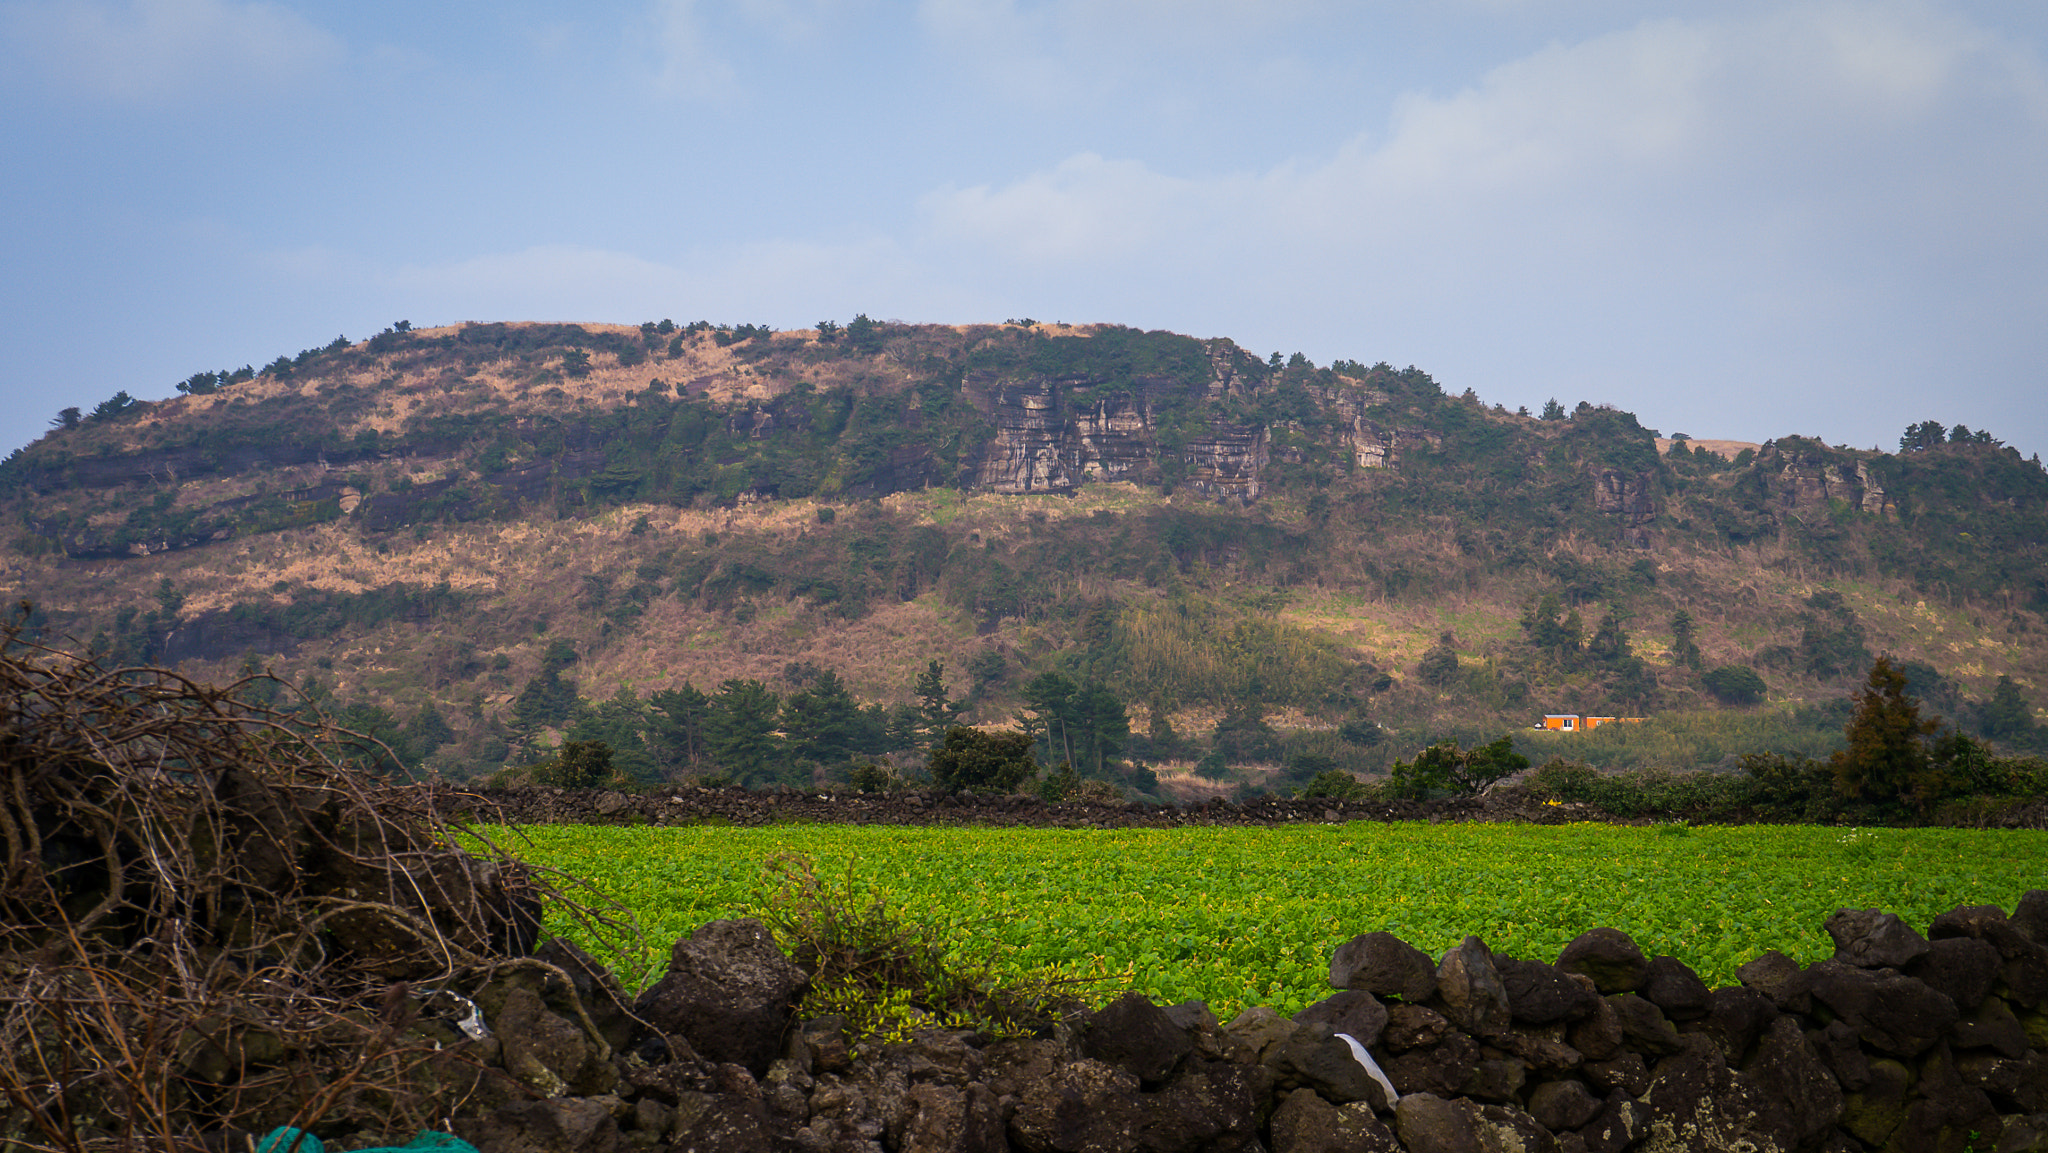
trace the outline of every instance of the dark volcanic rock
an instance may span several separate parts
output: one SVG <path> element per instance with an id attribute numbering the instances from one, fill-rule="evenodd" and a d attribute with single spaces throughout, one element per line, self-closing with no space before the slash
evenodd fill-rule
<path id="1" fill-rule="evenodd" d="M 1915 1056 L 1934 1044 L 1960 1017 L 1953 1002 L 1924 983 L 1892 971 L 1855 969 L 1829 960 L 1813 966 L 1813 998 L 1827 1007 L 1857 1030 L 1863 1043 L 1883 1053 L 1905 1057 Z"/>
<path id="2" fill-rule="evenodd" d="M 1905 970 L 1908 975 L 1925 983 L 1950 998 L 1961 1011 L 1968 1012 L 1983 1003 L 1997 983 L 2004 965 L 1996 947 L 1986 941 L 1967 937 L 1943 937 L 1930 942 L 1928 951 L 1914 960 Z"/>
<path id="3" fill-rule="evenodd" d="M 1082 1054 L 1126 1070 L 1147 1083 L 1165 1081 L 1193 1048 L 1185 1031 L 1175 1025 L 1166 1012 L 1139 993 L 1130 992 L 1089 1016 L 1079 1026 Z"/>
<path id="4" fill-rule="evenodd" d="M 1705 984 L 1691 969 L 1675 959 L 1667 956 L 1658 956 L 1649 962 L 1640 992 L 1643 998 L 1655 1005 L 1672 1021 L 1688 1020 L 1705 1016 L 1711 1008 L 1711 994 Z"/>
<path id="5" fill-rule="evenodd" d="M 1437 966 L 1426 954 L 1389 933 L 1381 931 L 1364 934 L 1338 947 L 1330 962 L 1330 983 L 1334 988 L 1362 990 L 1379 996 L 1397 997 L 1413 1005 L 1427 1000 L 1436 992 Z"/>
<path id="6" fill-rule="evenodd" d="M 1511 1015 L 1515 1021 L 1531 1025 L 1544 1025 L 1577 1019 L 1593 1012 L 1599 999 L 1596 989 L 1588 979 L 1560 972 L 1553 966 L 1537 962 L 1496 956 L 1494 963 L 1508 998 Z"/>
<path id="7" fill-rule="evenodd" d="M 1778 951 L 1772 950 L 1742 965 L 1737 971 L 1738 979 L 1744 987 L 1752 989 L 1767 997 L 1779 1011 L 1803 1014 L 1812 1010 L 1813 974 L 1801 968 L 1798 962 Z"/>
<path id="8" fill-rule="evenodd" d="M 1298 1089 L 1288 1093 L 1269 1121 L 1272 1153 L 1404 1153 L 1395 1134 L 1362 1103 L 1337 1107 L 1310 1089 Z"/>
<path id="9" fill-rule="evenodd" d="M 1294 1018 L 1295 1022 L 1326 1024 L 1333 1032 L 1347 1034 L 1364 1046 L 1370 1047 L 1378 1044 L 1389 1019 L 1389 1010 L 1367 991 L 1354 989 L 1341 991 L 1300 1011 Z"/>
<path id="10" fill-rule="evenodd" d="M 1583 934 L 1568 944 L 1556 963 L 1556 968 L 1566 973 L 1581 973 L 1591 978 L 1602 994 L 1632 992 L 1640 988 L 1648 967 L 1648 960 L 1637 945 L 1626 933 L 1610 928 L 1596 928 Z"/>
<path id="11" fill-rule="evenodd" d="M 1821 1138 L 1841 1117 L 1844 1107 L 1844 1095 L 1832 1074 L 1802 1034 L 1795 1019 L 1782 1017 L 1773 1022 L 1759 1043 L 1756 1054 L 1744 1067 L 1744 1072 L 1756 1084 L 1789 1136 L 1788 1145 L 1807 1146 Z"/>
<path id="12" fill-rule="evenodd" d="M 1744 1061 L 1760 1034 L 1778 1014 L 1778 1009 L 1761 993 L 1747 987 L 1735 986 L 1712 991 L 1708 1016 L 1687 1026 L 1714 1037 L 1721 1046 L 1725 1058 L 1733 1066 Z"/>
<path id="13" fill-rule="evenodd" d="M 1859 968 L 1902 968 L 1928 951 L 1928 941 L 1894 914 L 1874 909 L 1856 910 L 1840 909 L 1828 918 L 1824 927 L 1836 944 L 1835 960 Z"/>
<path id="14" fill-rule="evenodd" d="M 1437 995 L 1444 1014 L 1455 1026 L 1476 1036 L 1488 1036 L 1504 1031 L 1511 1020 L 1508 994 L 1494 965 L 1491 952 L 1477 936 L 1466 936 L 1461 944 L 1446 953 L 1436 972 Z"/>
<path id="15" fill-rule="evenodd" d="M 808 977 L 780 952 L 766 927 L 756 919 L 710 922 L 674 946 L 667 974 L 641 994 L 634 1007 L 636 1015 L 658 1030 L 681 1035 L 705 1060 L 736 1062 L 761 1075 L 781 1052 L 791 1027 L 794 1003 L 808 985 Z"/>

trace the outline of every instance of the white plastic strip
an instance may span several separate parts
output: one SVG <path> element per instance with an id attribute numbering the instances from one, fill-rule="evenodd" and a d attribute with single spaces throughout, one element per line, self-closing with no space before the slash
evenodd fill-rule
<path id="1" fill-rule="evenodd" d="M 1348 1044 L 1354 1057 L 1366 1071 L 1383 1089 L 1390 1107 L 1399 1101 L 1400 1095 L 1363 1045 L 1348 1033 L 1336 1033 L 1335 1036 Z"/>

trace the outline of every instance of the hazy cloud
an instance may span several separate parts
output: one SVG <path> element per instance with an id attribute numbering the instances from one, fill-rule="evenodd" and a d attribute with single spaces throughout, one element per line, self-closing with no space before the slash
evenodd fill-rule
<path id="1" fill-rule="evenodd" d="M 656 89 L 666 95 L 694 99 L 724 99 L 737 93 L 737 76 L 731 64 L 715 49 L 697 0 L 657 0 L 651 11 L 654 45 L 657 56 L 654 79 Z"/>
<path id="2" fill-rule="evenodd" d="M 1925 189 L 1980 189 L 1978 206 L 2022 234 L 2040 235 L 2034 196 L 2041 186 L 2009 180 L 2015 165 L 2041 176 L 2048 151 L 2038 63 L 1998 50 L 1969 26 L 1889 6 L 1834 5 L 1743 22 L 1658 21 L 1575 45 L 1553 47 L 1492 71 L 1470 89 L 1443 97 L 1402 98 L 1382 133 L 1361 132 L 1325 158 L 1290 162 L 1260 172 L 1185 179 L 1133 161 L 1084 154 L 1007 184 L 940 189 L 922 205 L 935 235 L 973 240 L 1019 262 L 1115 262 L 1147 247 L 1242 234 L 1257 248 L 1338 243 L 1473 251 L 1537 227 L 1580 241 L 1593 232 L 1655 230 L 1675 238 L 1732 227 L 1765 249 L 1790 238 L 1772 235 L 1772 212 L 1785 211 L 1824 238 L 1833 214 L 1881 215 L 1905 230 L 1993 227 L 1981 215 L 1945 220 Z M 1957 139 L 1956 121 L 1971 121 L 1976 140 Z"/>
<path id="3" fill-rule="evenodd" d="M 226 0 L 130 0 L 126 3 L 65 0 L 12 4 L 0 9 L 0 22 L 14 67 L 40 76 L 54 89 L 121 102 L 149 101 L 247 89 L 250 85 L 271 90 L 292 86 L 333 67 L 343 56 L 342 44 L 333 35 L 284 6 L 266 3 L 233 3 Z"/>

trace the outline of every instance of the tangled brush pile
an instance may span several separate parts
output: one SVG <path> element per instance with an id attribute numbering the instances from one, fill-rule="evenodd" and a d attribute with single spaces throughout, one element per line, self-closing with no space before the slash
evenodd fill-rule
<path id="1" fill-rule="evenodd" d="M 304 715 L 249 703 L 246 683 L 214 689 L 161 669 L 107 668 L 25 638 L 25 612 L 0 629 L 0 1145 L 29 1149 L 197 1149 L 281 1125 L 408 1133 L 455 1113 L 474 1081 L 447 1047 L 462 1039 L 474 1010 L 461 994 L 509 967 L 527 965 L 544 903 L 561 895 L 472 832 L 443 825 L 418 791 L 362 775 L 339 758 L 357 738 Z"/>

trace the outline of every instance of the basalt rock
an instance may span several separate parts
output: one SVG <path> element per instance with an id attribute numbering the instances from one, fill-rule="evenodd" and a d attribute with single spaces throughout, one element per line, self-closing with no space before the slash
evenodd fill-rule
<path id="1" fill-rule="evenodd" d="M 1743 968 L 1746 985 L 1702 992 L 1694 975 L 1670 958 L 1643 959 L 1620 934 L 1588 934 L 1568 957 L 1586 973 L 1495 954 L 1474 937 L 1449 952 L 1423 1005 L 1347 988 L 1287 1019 L 1267 1006 L 1249 1009 L 1225 1027 L 1198 1001 L 1163 1008 L 1134 993 L 1060 1024 L 1053 1038 L 996 1040 L 971 1032 L 927 1030 L 890 1044 L 861 1043 L 838 1017 L 794 1021 L 803 988 L 756 924 L 719 922 L 678 943 L 662 997 L 644 996 L 635 1009 L 675 1038 L 668 1049 L 616 1048 L 605 1039 L 627 1021 L 614 986 L 581 953 L 555 945 L 547 967 L 511 970 L 477 995 L 500 1035 L 464 1050 L 481 1072 L 476 1105 L 453 1126 L 486 1153 L 562 1153 L 646 1148 L 751 1153 L 1299 1153 L 1536 1150 L 1669 1153 L 1720 1149 L 1778 1153 L 2038 1148 L 2048 1127 L 2048 1015 L 2013 1000 L 1999 946 L 2023 961 L 2037 943 L 2003 916 L 1965 909 L 1940 921 L 1924 951 L 1879 917 L 1853 921 L 1878 930 L 1837 939 L 1897 942 L 1916 974 L 1829 959 L 1808 967 L 1770 956 Z M 1354 939 L 1332 976 L 1352 981 L 1376 957 L 1398 975 L 1405 952 L 1386 937 Z M 1338 1032 L 1356 1039 L 1397 1091 L 1391 1098 Z M 1968 1013 L 1934 982 L 1982 993 Z M 1598 995 L 1595 974 L 1632 989 Z"/>
<path id="2" fill-rule="evenodd" d="M 1591 978 L 1601 994 L 1633 992 L 1640 987 L 1648 970 L 1649 962 L 1635 942 L 1625 933 L 1611 928 L 1596 928 L 1581 935 L 1566 946 L 1555 966 L 1566 973 L 1579 973 Z"/>
<path id="3" fill-rule="evenodd" d="M 1397 997 L 1411 1004 L 1418 1004 L 1429 999 L 1436 991 L 1437 967 L 1426 954 L 1389 933 L 1378 931 L 1359 936 L 1339 947 L 1331 959 L 1330 984 L 1339 989 L 1358 989 L 1380 996 Z"/>
<path id="4" fill-rule="evenodd" d="M 667 973 L 638 998 L 633 1012 L 655 1029 L 682 1036 L 706 1060 L 735 1062 L 761 1074 L 781 1052 L 793 1022 L 793 1006 L 808 984 L 808 977 L 780 952 L 766 927 L 756 919 L 712 922 L 674 945 Z"/>

